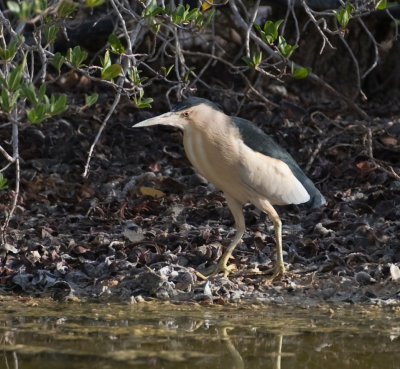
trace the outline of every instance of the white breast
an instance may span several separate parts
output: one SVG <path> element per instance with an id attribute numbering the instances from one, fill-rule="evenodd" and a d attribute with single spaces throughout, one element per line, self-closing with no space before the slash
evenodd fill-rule
<path id="1" fill-rule="evenodd" d="M 232 141 L 224 139 L 219 141 L 212 135 L 206 137 L 204 133 L 194 127 L 186 127 L 184 134 L 184 147 L 188 158 L 197 171 L 216 187 L 240 201 L 244 203 L 248 202 L 249 200 L 246 188 L 243 185 L 236 169 L 238 162 L 237 154 L 238 150 L 233 147 L 226 148 L 226 146 L 236 145 L 235 139 Z M 224 142 L 224 147 L 220 146 L 222 141 Z M 226 153 L 230 154 L 228 157 Z"/>

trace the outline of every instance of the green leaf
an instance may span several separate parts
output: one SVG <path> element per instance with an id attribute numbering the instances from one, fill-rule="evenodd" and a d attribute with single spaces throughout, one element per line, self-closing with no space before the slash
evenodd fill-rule
<path id="1" fill-rule="evenodd" d="M 36 105 L 38 101 L 37 99 L 35 87 L 34 87 L 33 83 L 27 83 L 21 86 L 22 97 L 23 97 L 27 98 L 29 102 L 33 105 Z"/>
<path id="2" fill-rule="evenodd" d="M 387 8 L 387 0 L 375 0 L 375 8 L 379 10 L 383 10 Z"/>
<path id="3" fill-rule="evenodd" d="M 153 31 L 157 33 L 160 29 L 161 25 L 155 18 L 156 16 L 161 15 L 167 13 L 169 14 L 169 7 L 167 6 L 166 5 L 165 9 L 157 5 L 157 0 L 151 0 L 149 4 L 147 6 L 143 11 L 142 15 L 146 20 L 148 24 L 153 30 Z"/>
<path id="4" fill-rule="evenodd" d="M 13 1 L 7 1 L 7 6 L 10 11 L 16 15 L 19 15 L 20 9 L 20 7 L 18 3 Z"/>
<path id="5" fill-rule="evenodd" d="M 353 10 L 354 12 L 354 7 L 351 3 L 347 2 L 345 5 L 345 7 L 338 11 L 334 10 L 333 11 L 341 27 L 346 27 L 348 23 L 352 16 Z"/>
<path id="6" fill-rule="evenodd" d="M 8 1 L 7 4 L 8 7 L 13 14 L 17 16 L 20 21 L 26 21 L 29 17 L 33 5 L 32 3 L 25 0 L 26 1 L 21 1 L 19 5 L 16 1 Z"/>
<path id="7" fill-rule="evenodd" d="M 17 40 L 12 40 L 8 45 L 7 49 L 8 53 L 8 58 L 6 59 L 10 59 L 13 58 L 16 52 Z"/>
<path id="8" fill-rule="evenodd" d="M 8 60 L 13 58 L 16 52 L 17 40 L 14 40 L 8 43 L 7 48 L 3 49 L 4 48 L 0 47 L 0 59 L 7 61 Z"/>
<path id="9" fill-rule="evenodd" d="M 182 81 L 185 83 L 187 83 L 189 79 L 189 77 L 192 71 L 193 71 L 197 68 L 193 67 L 189 67 L 191 68 L 188 68 L 182 78 Z"/>
<path id="10" fill-rule="evenodd" d="M 13 92 L 17 90 L 20 86 L 21 81 L 22 77 L 22 72 L 23 66 L 24 65 L 20 64 L 10 72 L 8 79 L 8 88 L 10 92 Z"/>
<path id="11" fill-rule="evenodd" d="M 162 70 L 166 78 L 169 75 L 174 66 L 174 64 L 173 64 L 167 68 L 164 66 L 161 67 Z"/>
<path id="12" fill-rule="evenodd" d="M 72 64 L 74 68 L 79 68 L 84 60 L 87 58 L 88 54 L 86 51 L 82 51 L 80 47 L 81 46 L 75 46 L 73 49 L 69 48 L 67 52 L 67 60 Z"/>
<path id="13" fill-rule="evenodd" d="M 89 7 L 96 7 L 101 5 L 106 1 L 104 0 L 86 0 L 86 5 Z"/>
<path id="14" fill-rule="evenodd" d="M 174 14 L 180 18 L 183 18 L 185 10 L 185 8 L 181 3 L 176 9 L 174 12 Z"/>
<path id="15" fill-rule="evenodd" d="M 162 7 L 158 6 L 157 2 L 156 0 L 152 0 L 144 10 L 143 12 L 143 16 L 146 18 L 150 18 L 160 14 L 163 14 L 164 10 Z"/>
<path id="16" fill-rule="evenodd" d="M 65 61 L 65 57 L 61 55 L 61 53 L 60 52 L 56 52 L 54 55 L 53 59 L 52 59 L 51 63 L 60 73 L 60 70 Z"/>
<path id="17" fill-rule="evenodd" d="M 11 109 L 13 108 L 17 101 L 21 93 L 21 90 L 16 90 L 18 91 L 15 91 L 11 98 L 11 102 L 10 103 Z"/>
<path id="18" fill-rule="evenodd" d="M 198 7 L 191 9 L 189 4 L 184 5 L 180 4 L 176 8 L 172 13 L 171 16 L 173 23 L 178 24 L 182 24 L 187 25 L 194 21 L 196 26 L 200 27 L 204 24 L 204 20 L 209 18 L 211 20 L 213 13 L 206 18 L 202 13 Z"/>
<path id="19" fill-rule="evenodd" d="M 54 103 L 52 102 L 50 112 L 51 110 L 52 115 L 54 115 L 59 114 L 63 112 L 67 109 L 66 100 L 66 94 L 61 94 L 58 98 Z M 53 101 L 54 101 L 54 95 L 51 96 L 52 100 Z"/>
<path id="20" fill-rule="evenodd" d="M 44 84 L 42 84 L 39 89 L 38 101 L 42 101 L 46 95 L 45 96 L 46 89 L 46 85 Z"/>
<path id="21" fill-rule="evenodd" d="M 253 25 L 260 33 L 260 35 L 263 31 L 260 26 L 256 23 L 253 24 Z"/>
<path id="22" fill-rule="evenodd" d="M 0 173 L 0 190 L 4 190 L 8 188 L 7 184 L 6 186 L 7 180 L 3 175 L 4 174 Z"/>
<path id="23" fill-rule="evenodd" d="M 296 68 L 294 63 L 292 61 L 291 68 L 291 72 L 292 76 L 296 79 L 302 79 L 307 77 L 311 71 L 311 68 L 307 68 L 303 67 L 299 68 Z"/>
<path id="24" fill-rule="evenodd" d="M 111 48 L 111 52 L 112 51 L 117 54 L 123 54 L 125 53 L 125 49 L 122 44 L 120 40 L 115 34 L 111 34 L 108 38 Z"/>
<path id="25" fill-rule="evenodd" d="M 143 95 L 144 97 L 144 92 L 143 88 L 140 88 L 139 91 L 139 99 L 142 99 Z"/>
<path id="26" fill-rule="evenodd" d="M 35 12 L 40 13 L 46 10 L 48 6 L 47 1 L 48 0 L 34 0 L 34 10 Z"/>
<path id="27" fill-rule="evenodd" d="M 183 14 L 184 10 L 183 4 L 182 6 L 181 4 L 173 11 L 172 16 L 172 22 L 176 24 L 179 24 L 182 19 Z"/>
<path id="28" fill-rule="evenodd" d="M 8 94 L 6 90 L 4 88 L 1 92 L 1 104 L 0 104 L 2 109 L 6 112 L 10 112 L 11 111 L 11 107 Z"/>
<path id="29" fill-rule="evenodd" d="M 258 24 L 254 24 L 254 26 L 258 31 L 260 34 L 263 41 L 270 45 L 272 45 L 276 39 L 277 39 L 279 34 L 278 31 L 280 25 L 283 21 L 284 20 L 279 20 L 275 22 L 271 21 L 267 21 L 264 23 L 263 30 Z"/>
<path id="30" fill-rule="evenodd" d="M 59 27 L 55 26 L 56 25 L 51 25 L 45 29 L 45 36 L 47 44 L 50 44 L 54 42 L 56 38 L 59 31 Z"/>
<path id="31" fill-rule="evenodd" d="M 91 94 L 93 95 L 86 95 L 85 93 L 85 106 L 90 106 L 95 104 L 98 100 L 99 95 L 96 93 Z"/>
<path id="32" fill-rule="evenodd" d="M 128 71 L 128 77 L 131 82 L 135 85 L 138 86 L 149 78 L 146 77 L 141 77 L 140 74 L 142 71 L 143 70 L 138 70 L 136 66 L 132 66 Z"/>
<path id="33" fill-rule="evenodd" d="M 49 97 L 46 95 L 44 95 L 42 99 L 42 106 L 43 104 L 45 109 L 45 113 L 46 113 L 48 117 L 51 110 L 51 103 Z M 54 105 L 54 96 L 52 96 L 52 102 Z"/>
<path id="34" fill-rule="evenodd" d="M 278 30 L 280 25 L 283 21 L 283 19 L 277 21 L 276 22 L 268 21 L 264 24 L 264 30 L 267 34 L 272 36 L 275 40 L 278 36 Z"/>
<path id="35" fill-rule="evenodd" d="M 104 57 L 101 57 L 100 55 L 100 60 L 101 64 L 103 67 L 103 69 L 108 67 L 112 64 L 111 61 L 109 50 L 106 50 Z"/>
<path id="36" fill-rule="evenodd" d="M 243 56 L 242 59 L 250 68 L 254 68 L 253 61 L 253 60 L 246 56 Z"/>
<path id="37" fill-rule="evenodd" d="M 122 66 L 118 64 L 113 64 L 103 69 L 101 73 L 101 79 L 106 80 L 111 80 L 116 77 L 120 74 L 122 70 Z"/>
<path id="38" fill-rule="evenodd" d="M 189 23 L 193 20 L 194 20 L 200 16 L 198 15 L 203 16 L 198 8 L 195 8 L 191 10 L 185 15 L 185 17 L 184 21 L 187 23 Z"/>
<path id="39" fill-rule="evenodd" d="M 256 69 L 260 64 L 262 60 L 262 52 L 260 51 L 261 52 L 257 52 L 250 58 L 246 56 L 243 56 L 242 59 L 247 65 L 249 67 L 253 69 Z"/>
<path id="40" fill-rule="evenodd" d="M 8 58 L 7 49 L 2 49 L 4 48 L 0 47 L 0 59 L 3 60 L 7 60 Z"/>
<path id="41" fill-rule="evenodd" d="M 19 17 L 20 20 L 24 21 L 28 19 L 31 12 L 32 6 L 34 4 L 30 3 L 29 4 L 26 0 L 21 2 L 21 8 L 20 12 Z"/>
<path id="42" fill-rule="evenodd" d="M 279 36 L 278 41 L 278 45 L 280 52 L 281 55 L 285 58 L 289 58 L 290 56 L 297 47 L 298 49 L 298 45 L 292 45 L 288 44 L 283 36 Z"/>
<path id="43" fill-rule="evenodd" d="M 45 104 L 40 103 L 33 108 L 34 109 L 27 110 L 27 116 L 31 123 L 35 124 L 39 123 L 48 118 L 48 115 L 46 115 L 46 108 Z"/>
<path id="44" fill-rule="evenodd" d="M 208 25 L 211 21 L 212 18 L 215 13 L 215 8 L 211 9 L 208 13 L 208 15 L 204 24 L 204 26 L 208 26 Z"/>
<path id="45" fill-rule="evenodd" d="M 68 0 L 64 0 L 58 8 L 57 13 L 58 17 L 63 18 L 65 18 L 71 15 L 76 9 L 76 7 L 73 2 Z"/>
<path id="46" fill-rule="evenodd" d="M 262 53 L 261 51 L 256 53 L 255 53 L 253 57 L 253 61 L 255 66 L 258 67 L 260 64 L 262 60 Z"/>
<path id="47" fill-rule="evenodd" d="M 137 105 L 137 107 L 141 109 L 144 108 L 151 108 L 151 104 L 153 101 L 153 99 L 151 98 L 144 98 L 146 99 L 142 99 Z"/>
<path id="48" fill-rule="evenodd" d="M 134 96 L 133 98 L 134 104 L 137 108 L 141 109 L 142 108 L 151 108 L 151 104 L 153 101 L 153 99 L 151 98 L 144 98 L 143 100 L 144 95 L 144 91 L 143 88 L 139 88 L 138 90 L 139 94 L 139 98 L 138 98 Z"/>

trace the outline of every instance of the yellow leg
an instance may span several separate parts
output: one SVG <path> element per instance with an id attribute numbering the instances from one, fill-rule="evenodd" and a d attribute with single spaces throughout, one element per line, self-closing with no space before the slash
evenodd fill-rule
<path id="1" fill-rule="evenodd" d="M 226 200 L 235 220 L 236 232 L 227 249 L 221 258 L 216 266 L 213 266 L 208 270 L 203 273 L 197 272 L 196 271 L 196 275 L 200 278 L 205 280 L 210 278 L 216 275 L 221 272 L 223 272 L 225 277 L 227 277 L 230 271 L 236 267 L 233 265 L 228 266 L 227 264 L 234 250 L 240 241 L 245 231 L 245 222 L 242 209 L 242 204 L 230 196 L 225 194 Z"/>
<path id="2" fill-rule="evenodd" d="M 276 244 L 277 248 L 276 255 L 276 262 L 273 268 L 261 274 L 272 274 L 268 278 L 268 280 L 273 280 L 279 276 L 285 274 L 285 269 L 283 260 L 282 241 L 282 224 L 279 215 L 273 207 L 268 201 L 264 200 L 259 200 L 253 204 L 267 214 L 269 218 L 273 223 L 275 232 Z"/>

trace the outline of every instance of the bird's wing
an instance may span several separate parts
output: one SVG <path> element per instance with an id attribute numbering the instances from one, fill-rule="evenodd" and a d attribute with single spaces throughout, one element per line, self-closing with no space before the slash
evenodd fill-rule
<path id="1" fill-rule="evenodd" d="M 307 202 L 310 198 L 310 196 L 302 184 L 293 174 L 287 164 L 282 161 L 260 153 L 253 150 L 243 143 L 241 147 L 240 159 L 241 161 L 239 170 L 241 181 L 247 185 L 251 189 L 254 196 L 266 198 L 272 204 L 280 205 L 291 204 L 298 204 Z"/>
<path id="2" fill-rule="evenodd" d="M 301 169 L 297 163 L 290 154 L 270 137 L 250 121 L 237 117 L 231 117 L 232 121 L 238 129 L 245 145 L 256 153 L 258 153 L 266 158 L 264 158 L 265 163 L 272 163 L 271 159 L 277 159 L 278 163 L 283 162 L 288 168 L 288 169 L 306 191 L 309 195 L 308 200 L 297 202 L 285 202 L 288 203 L 301 203 L 306 202 L 313 207 L 317 207 L 322 205 L 325 203 L 325 199 L 312 182 Z M 277 175 L 278 178 L 282 178 L 282 183 L 280 185 L 292 186 L 293 189 L 298 188 L 298 184 L 293 180 L 288 180 L 290 177 L 285 169 L 285 175 Z M 277 165 L 282 168 L 285 166 L 276 164 L 271 166 L 277 169 Z M 268 186 L 271 186 L 271 180 L 267 179 Z M 263 169 L 268 172 L 268 165 Z M 273 172 L 269 174 L 274 178 L 274 174 Z M 280 180 L 276 179 L 277 184 Z M 266 184 L 259 189 L 261 190 Z M 287 192 L 290 189 L 286 188 Z M 283 178 L 286 178 L 284 182 Z M 290 191 L 286 193 L 291 193 Z"/>

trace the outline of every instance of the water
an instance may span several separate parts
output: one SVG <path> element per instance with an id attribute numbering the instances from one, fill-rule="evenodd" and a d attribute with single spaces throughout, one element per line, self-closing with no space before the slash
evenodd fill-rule
<path id="1" fill-rule="evenodd" d="M 172 368 L 176 369 L 191 368 L 221 368 L 226 369 L 257 368 L 291 369 L 295 368 L 342 369 L 348 368 L 381 369 L 400 368 L 400 310 L 354 307 L 325 307 L 308 309 L 285 306 L 211 306 L 144 303 L 135 305 L 115 304 L 60 303 L 44 300 L 15 300 L 2 297 L 0 301 L 0 368 L 27 369 L 81 369 Z"/>

